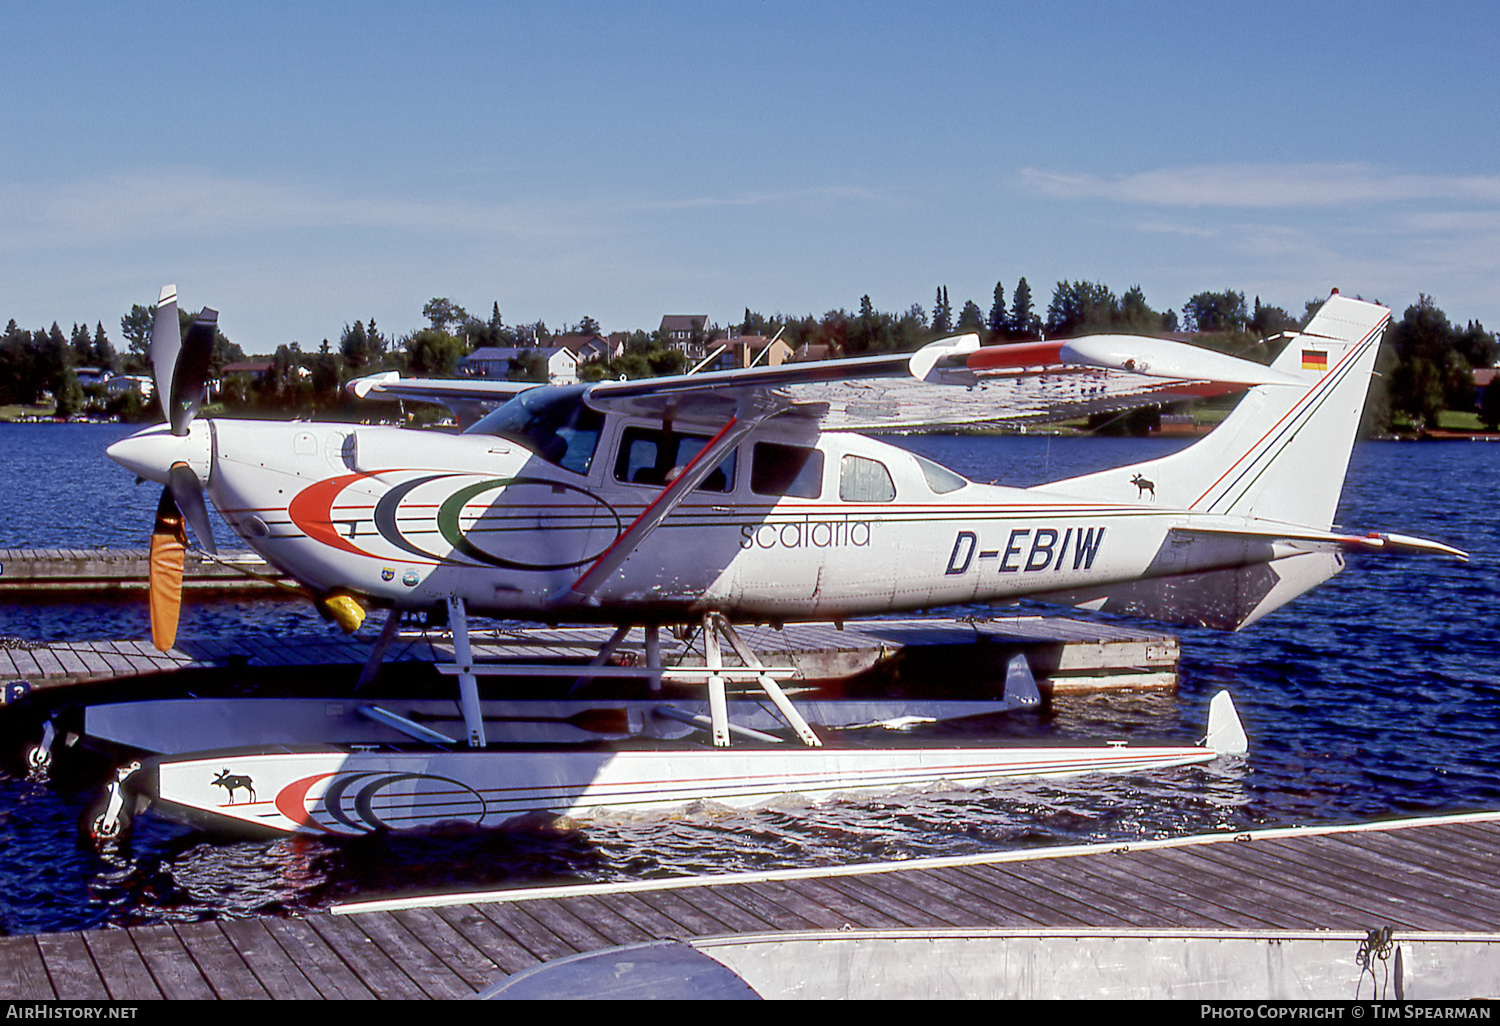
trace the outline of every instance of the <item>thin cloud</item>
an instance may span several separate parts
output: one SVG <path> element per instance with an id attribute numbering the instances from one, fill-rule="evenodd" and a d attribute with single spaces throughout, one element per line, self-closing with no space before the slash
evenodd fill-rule
<path id="1" fill-rule="evenodd" d="M 858 186 L 833 186 L 826 187 L 767 192 L 742 193 L 724 196 L 707 196 L 645 202 L 639 206 L 644 210 L 672 210 L 760 206 L 812 202 L 821 203 L 835 201 L 871 201 L 883 198 L 884 194 L 876 190 Z"/>
<path id="2" fill-rule="evenodd" d="M 1167 168 L 1127 175 L 1105 176 L 1024 168 L 1017 174 L 1021 188 L 1037 194 L 1062 199 L 1101 199 L 1168 207 L 1212 207 L 1281 209 L 1429 200 L 1458 201 L 1486 204 L 1500 203 L 1500 176 L 1456 176 L 1393 174 L 1361 164 L 1225 164 Z"/>
<path id="3" fill-rule="evenodd" d="M 502 234 L 526 238 L 587 235 L 588 213 L 578 210 L 544 210 L 535 203 L 464 204 L 336 195 L 308 186 L 225 177 L 197 171 L 173 171 L 160 174 L 111 175 L 70 182 L 0 185 L 0 225 L 9 244 L 70 244 L 197 233 L 258 232 L 313 228 L 362 228 Z"/>

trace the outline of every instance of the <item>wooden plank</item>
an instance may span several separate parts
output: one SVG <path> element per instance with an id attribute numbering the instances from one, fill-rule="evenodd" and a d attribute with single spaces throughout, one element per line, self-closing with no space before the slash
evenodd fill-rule
<path id="1" fill-rule="evenodd" d="M 499 964 L 431 909 L 410 909 L 392 913 L 395 919 L 459 977 L 475 993 L 487 986 L 503 973 Z"/>
<path id="2" fill-rule="evenodd" d="M 519 943 L 496 923 L 471 905 L 441 907 L 435 910 L 439 917 L 467 941 L 496 963 L 502 972 L 508 975 L 542 963 L 541 959 Z"/>
<path id="3" fill-rule="evenodd" d="M 1006 881 L 987 880 L 957 867 L 925 869 L 921 875 L 949 888 L 955 893 L 963 893 L 967 907 L 985 916 L 989 925 L 1028 927 L 1042 925 L 1051 910 L 1036 900 L 1034 895 L 1019 891 Z"/>
<path id="4" fill-rule="evenodd" d="M 1027 878 L 1050 895 L 1060 895 L 1093 909 L 1103 924 L 1141 928 L 1169 926 L 1170 920 L 1138 904 L 1138 895 L 1127 893 L 1123 895 L 1099 879 L 1086 873 L 1086 859 L 1038 860 L 1027 865 Z"/>
<path id="5" fill-rule="evenodd" d="M 911 911 L 905 915 L 920 915 L 932 919 L 933 925 L 956 927 L 979 927 L 990 926 L 990 919 L 960 901 L 952 901 L 940 894 L 942 886 L 921 886 L 914 873 L 883 873 L 878 876 L 868 876 L 855 881 L 869 886 L 885 900 L 896 901 Z M 926 926 L 926 922 L 917 922 L 912 926 Z"/>
<path id="6" fill-rule="evenodd" d="M 987 925 L 970 911 L 941 899 L 910 882 L 905 873 L 892 873 L 875 876 L 842 878 L 830 880 L 832 886 L 846 885 L 842 888 L 851 896 L 877 907 L 913 926 L 952 927 Z"/>
<path id="7" fill-rule="evenodd" d="M 666 890 L 642 893 L 637 897 L 680 926 L 694 936 L 708 936 L 716 934 L 733 932 L 728 924 L 688 902 L 679 891 Z"/>
<path id="8" fill-rule="evenodd" d="M 774 928 L 771 923 L 749 911 L 739 904 L 728 899 L 719 887 L 696 887 L 676 892 L 684 901 L 698 911 L 724 925 L 729 931 L 734 933 L 763 932 Z"/>
<path id="9" fill-rule="evenodd" d="M 1457 876 L 1462 880 L 1477 872 L 1500 874 L 1500 835 L 1477 834 L 1471 838 L 1451 828 L 1434 828 L 1416 833 L 1408 830 L 1344 834 L 1315 839 L 1320 850 L 1345 849 L 1355 861 L 1371 859 L 1386 865 L 1397 865 L 1409 869 L 1419 868 L 1435 876 Z"/>
<path id="10" fill-rule="evenodd" d="M 1439 837 L 1399 838 L 1392 833 L 1307 838 L 1304 843 L 1289 850 L 1304 853 L 1306 858 L 1318 858 L 1340 868 L 1344 877 L 1367 880 L 1371 872 L 1380 878 L 1398 877 L 1412 886 L 1425 886 L 1440 897 L 1456 888 L 1470 891 L 1465 904 L 1476 910 L 1483 909 L 1487 922 L 1500 923 L 1500 897 L 1487 890 L 1477 890 L 1469 885 L 1476 875 L 1491 876 L 1500 868 L 1500 859 L 1490 866 L 1485 865 L 1491 852 L 1475 852 L 1457 855 L 1435 844 Z M 1281 842 L 1267 841 L 1267 847 L 1280 848 Z"/>
<path id="11" fill-rule="evenodd" d="M 1084 871 L 1101 881 L 1101 886 L 1112 887 L 1115 893 L 1131 896 L 1142 904 L 1143 909 L 1174 928 L 1222 928 L 1230 925 L 1223 920 L 1221 907 L 1210 902 L 1195 898 L 1178 887 L 1181 878 L 1174 875 L 1159 875 L 1145 863 L 1150 861 L 1142 856 L 1132 860 L 1128 852 L 1113 852 L 1087 859 Z"/>
<path id="12" fill-rule="evenodd" d="M 1498 917 L 1460 913 L 1456 908 L 1462 883 L 1449 876 L 1434 877 L 1426 873 L 1428 880 L 1435 880 L 1438 889 L 1422 892 L 1415 885 L 1422 875 L 1399 863 L 1386 866 L 1387 874 L 1372 872 L 1380 863 L 1370 863 L 1358 868 L 1320 855 L 1313 844 L 1290 845 L 1270 841 L 1245 846 L 1245 850 L 1236 852 L 1246 869 L 1263 876 L 1279 871 L 1297 880 L 1298 888 L 1304 895 L 1342 905 L 1349 915 L 1357 915 L 1373 892 L 1383 892 L 1381 908 L 1390 914 L 1404 916 L 1408 925 L 1431 929 L 1485 930 L 1493 927 Z"/>
<path id="13" fill-rule="evenodd" d="M 1162 858 L 1154 851 L 1119 853 L 1113 860 L 1120 871 L 1127 886 L 1130 876 L 1137 878 L 1136 890 L 1145 892 L 1154 903 L 1151 907 L 1164 915 L 1169 915 L 1172 908 L 1188 909 L 1191 918 L 1180 920 L 1185 926 L 1190 924 L 1233 929 L 1256 929 L 1281 928 L 1285 921 L 1274 911 L 1257 905 L 1242 904 L 1223 880 L 1194 861 L 1175 861 Z"/>
<path id="14" fill-rule="evenodd" d="M 14 665 L 14 674 L 28 678 L 38 678 L 44 676 L 41 668 L 32 654 L 31 650 L 21 649 L 14 649 L 7 651 Z"/>
<path id="15" fill-rule="evenodd" d="M 740 885 L 736 888 L 751 892 L 757 899 L 784 909 L 791 915 L 812 924 L 814 928 L 837 929 L 849 925 L 846 918 L 820 903 L 810 899 L 785 883 L 774 881 L 767 881 Z"/>
<path id="16" fill-rule="evenodd" d="M 308 917 L 305 921 L 377 997 L 383 1000 L 420 999 L 428 996 L 418 984 L 380 948 L 374 939 L 361 930 L 353 917 L 320 915 Z"/>
<path id="17" fill-rule="evenodd" d="M 178 923 L 173 928 L 203 977 L 219 998 L 235 1000 L 266 999 L 271 997 L 220 928 L 217 922 Z"/>
<path id="18" fill-rule="evenodd" d="M 635 925 L 654 939 L 683 939 L 693 936 L 692 932 L 677 922 L 641 900 L 637 894 L 612 894 L 604 896 L 599 899 L 618 915 Z"/>
<path id="19" fill-rule="evenodd" d="M 264 922 L 256 920 L 231 920 L 222 922 L 220 926 L 225 938 L 244 961 L 260 985 L 271 998 L 299 1000 L 312 999 L 322 996 L 319 990 L 299 969 L 297 961 L 280 946 Z"/>
<path id="20" fill-rule="evenodd" d="M 87 664 L 74 652 L 66 646 L 57 645 L 50 647 L 48 651 L 60 664 L 64 673 L 70 675 L 86 675 L 89 671 Z"/>
<path id="21" fill-rule="evenodd" d="M 526 911 L 540 927 L 548 931 L 577 953 L 611 946 L 609 939 L 567 908 L 554 901 L 548 900 L 527 903 Z"/>
<path id="22" fill-rule="evenodd" d="M 1239 869 L 1233 859 L 1225 860 L 1207 852 L 1213 845 L 1202 845 L 1181 849 L 1164 849 L 1151 853 L 1160 861 L 1197 874 L 1225 902 L 1231 902 L 1236 910 L 1255 916 L 1268 926 L 1280 929 L 1306 928 L 1313 929 L 1328 925 L 1314 904 L 1299 898 L 1293 880 L 1284 884 L 1255 878 Z"/>
<path id="23" fill-rule="evenodd" d="M 612 945 L 622 945 L 645 942 L 656 939 L 654 935 L 642 929 L 596 897 L 587 895 L 555 899 L 556 903 L 572 913 L 608 939 Z"/>
<path id="24" fill-rule="evenodd" d="M 752 885 L 738 884 L 719 885 L 713 889 L 716 896 L 739 907 L 758 921 L 767 925 L 763 928 L 773 930 L 807 930 L 820 928 L 818 921 L 808 919 L 777 902 L 770 900 Z"/>
<path id="25" fill-rule="evenodd" d="M 425 996 L 440 1000 L 472 996 L 475 991 L 398 920 L 388 912 L 374 912 L 346 918 L 376 945 L 402 973 L 417 985 Z"/>
<path id="26" fill-rule="evenodd" d="M 376 996 L 313 928 L 304 920 L 264 920 L 263 924 L 268 934 L 302 974 L 324 999 L 345 999 L 368 1000 Z"/>
<path id="27" fill-rule="evenodd" d="M 972 865 L 953 868 L 952 872 L 973 878 L 987 887 L 997 903 L 1002 901 L 1018 915 L 1039 926 L 1087 926 L 1093 922 L 1092 910 L 1075 902 L 1060 898 L 1033 886 L 1028 877 L 1007 866 Z"/>
<path id="28" fill-rule="evenodd" d="M 1277 857 L 1276 853 L 1257 849 L 1254 844 L 1242 844 L 1226 853 L 1210 850 L 1215 846 L 1201 846 L 1204 850 L 1193 852 L 1197 857 L 1218 862 L 1226 871 L 1256 879 L 1265 904 L 1302 917 L 1314 916 L 1314 923 L 1332 927 L 1352 926 L 1357 928 L 1370 917 L 1367 904 L 1372 896 L 1369 886 L 1352 891 L 1315 869 L 1309 870 L 1299 862 Z M 1424 916 L 1424 912 L 1386 894 L 1387 905 L 1380 914 L 1390 917 L 1392 925 L 1415 926 Z"/>
<path id="29" fill-rule="evenodd" d="M 539 961 L 544 961 L 576 953 L 576 949 L 543 925 L 516 904 L 488 904 L 472 906 Z"/>
<path id="30" fill-rule="evenodd" d="M 31 936 L 0 937 L 0 994 L 10 1000 L 54 1000 L 59 996 L 54 989 L 35 938 Z"/>
<path id="31" fill-rule="evenodd" d="M 109 992 L 80 934 L 44 934 L 37 936 L 36 940 L 47 974 L 60 998 L 67 1000 L 105 1000 L 109 998 Z"/>
<path id="32" fill-rule="evenodd" d="M 853 927 L 867 929 L 901 928 L 907 924 L 901 919 L 890 915 L 866 903 L 852 898 L 840 889 L 831 887 L 827 880 L 804 880 L 788 881 L 787 886 L 809 901 L 826 907 Z"/>
<path id="33" fill-rule="evenodd" d="M 957 913 L 943 916 L 957 926 L 989 927 L 1011 923 L 1009 911 L 993 904 L 978 893 L 976 888 L 963 886 L 950 876 L 934 871 L 913 871 L 900 874 L 903 880 L 946 907 L 957 909 Z"/>
<path id="34" fill-rule="evenodd" d="M 199 970 L 180 939 L 169 925 L 131 928 L 130 935 L 162 998 L 170 999 L 204 1000 L 217 997 L 212 987 Z"/>

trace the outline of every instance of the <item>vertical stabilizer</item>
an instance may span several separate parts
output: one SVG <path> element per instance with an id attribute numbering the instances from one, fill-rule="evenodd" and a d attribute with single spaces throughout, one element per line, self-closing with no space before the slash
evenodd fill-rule
<path id="1" fill-rule="evenodd" d="M 1333 294 L 1301 333 L 1293 336 L 1271 366 L 1302 380 L 1304 385 L 1265 384 L 1253 387 L 1220 426 L 1194 446 L 1161 459 L 1039 486 L 1036 491 L 1107 497 L 1114 500 L 1326 529 L 1332 524 L 1361 417 L 1378 348 L 1391 313 L 1385 307 Z"/>

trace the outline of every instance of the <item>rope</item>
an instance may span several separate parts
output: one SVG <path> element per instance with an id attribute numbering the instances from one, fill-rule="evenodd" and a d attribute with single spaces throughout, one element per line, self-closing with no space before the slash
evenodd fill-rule
<path id="1" fill-rule="evenodd" d="M 297 594 L 305 597 L 312 598 L 311 592 L 303 586 L 289 584 L 277 577 L 258 573 L 234 562 L 229 561 L 200 549 L 194 549 L 201 560 L 211 562 L 245 576 L 274 586 L 283 590 Z"/>
<path id="2" fill-rule="evenodd" d="M 1379 990 L 1379 999 L 1385 999 L 1389 981 L 1389 960 L 1395 946 L 1392 938 L 1393 930 L 1388 924 L 1382 928 L 1370 930 L 1357 951 L 1355 960 L 1360 969 L 1354 999 L 1359 1000 L 1359 991 L 1365 975 L 1369 975 L 1372 981 L 1372 991 Z M 1377 978 L 1374 965 L 1376 959 L 1381 963 L 1384 979 Z"/>

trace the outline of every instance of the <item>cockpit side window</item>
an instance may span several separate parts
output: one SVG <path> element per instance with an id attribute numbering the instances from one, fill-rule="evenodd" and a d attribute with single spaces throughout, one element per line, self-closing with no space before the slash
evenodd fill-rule
<path id="1" fill-rule="evenodd" d="M 603 415 L 583 403 L 583 387 L 543 387 L 524 391 L 473 425 L 466 433 L 487 434 L 508 439 L 525 446 L 543 460 L 581 475 L 587 474 L 597 447 L 604 420 Z"/>
<path id="2" fill-rule="evenodd" d="M 663 486 L 672 482 L 710 441 L 708 437 L 639 426 L 630 426 L 623 431 L 614 471 L 616 479 L 626 483 Z M 730 492 L 734 485 L 735 453 L 731 451 L 696 489 L 702 491 Z"/>

